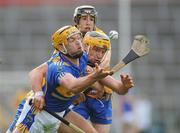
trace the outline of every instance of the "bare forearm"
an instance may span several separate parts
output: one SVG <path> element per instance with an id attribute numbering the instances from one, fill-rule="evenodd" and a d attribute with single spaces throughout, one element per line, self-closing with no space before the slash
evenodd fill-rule
<path id="1" fill-rule="evenodd" d="M 82 77 L 75 79 L 71 80 L 71 84 L 69 80 L 68 81 L 66 80 L 60 81 L 63 82 L 63 86 L 64 86 L 72 92 L 74 93 L 78 93 L 83 91 L 85 89 L 90 86 L 94 83 L 96 82 L 96 78 L 92 77 L 94 76 L 90 74 L 90 75 L 83 77 Z"/>
<path id="2" fill-rule="evenodd" d="M 31 87 L 31 89 L 35 92 L 43 90 L 41 88 L 42 81 L 44 79 L 40 77 L 42 77 L 41 74 L 38 73 L 34 71 L 31 71 L 29 74 L 29 80 Z"/>
<path id="3" fill-rule="evenodd" d="M 45 63 L 41 65 L 31 71 L 30 70 L 28 77 L 29 75 L 29 80 L 31 87 L 34 92 L 41 91 L 42 91 L 42 87 L 43 77 L 47 70 L 47 63 Z"/>
<path id="4" fill-rule="evenodd" d="M 71 91 L 71 92 L 76 93 L 78 93 L 82 91 L 86 88 L 88 87 L 97 81 L 100 81 L 98 80 L 102 79 L 107 76 L 112 74 L 112 72 L 110 71 L 105 71 L 100 67 L 96 64 L 95 64 L 96 66 L 93 72 L 90 74 L 86 76 L 78 78 L 75 78 L 72 74 L 68 73 L 67 73 L 63 76 L 64 77 L 60 79 L 60 84 Z"/>
<path id="5" fill-rule="evenodd" d="M 112 90 L 120 95 L 126 94 L 128 91 L 129 90 L 125 88 L 121 81 L 115 79 L 110 76 L 107 76 L 107 77 L 101 80 L 100 79 L 100 83 L 101 83 L 106 86 L 112 89 Z"/>

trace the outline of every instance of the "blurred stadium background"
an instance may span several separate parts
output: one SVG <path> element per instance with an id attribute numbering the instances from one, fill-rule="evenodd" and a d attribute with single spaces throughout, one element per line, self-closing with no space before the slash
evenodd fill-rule
<path id="1" fill-rule="evenodd" d="M 98 12 L 98 21 L 97 25 L 103 29 L 107 33 L 111 30 L 117 30 L 120 34 L 119 40 L 112 41 L 112 61 L 111 65 L 114 65 L 122 56 L 122 50 L 124 56 L 127 51 L 129 46 L 128 44 L 132 42 L 133 36 L 137 34 L 144 34 L 149 37 L 151 44 L 151 51 L 149 55 L 134 62 L 122 71 L 129 71 L 133 76 L 135 80 L 135 88 L 129 93 L 138 99 L 142 99 L 144 96 L 148 101 L 150 108 L 150 112 L 147 117 L 149 121 L 147 133 L 179 133 L 180 129 L 180 97 L 180 60 L 178 56 L 180 53 L 180 0 L 99 0 L 95 1 L 91 0 L 0 0 L 0 133 L 5 131 L 12 120 L 16 108 L 19 101 L 29 89 L 28 80 L 27 76 L 29 71 L 49 59 L 53 50 L 51 46 L 51 34 L 56 30 L 64 25 L 73 24 L 72 18 L 75 7 L 85 4 L 89 4 L 95 6 Z M 113 133 L 122 133 L 121 117 L 120 108 L 121 97 L 115 95 L 113 109 L 114 113 L 113 124 L 111 131 Z M 137 120 L 145 119 L 146 115 L 142 116 L 138 116 Z"/>

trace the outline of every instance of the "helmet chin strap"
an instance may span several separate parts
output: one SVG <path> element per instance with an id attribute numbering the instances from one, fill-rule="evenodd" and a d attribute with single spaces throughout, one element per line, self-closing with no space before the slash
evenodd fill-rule
<path id="1" fill-rule="evenodd" d="M 68 54 L 70 53 L 64 54 L 67 56 L 71 58 L 76 59 L 80 58 L 83 54 L 83 53 L 84 52 L 80 51 L 74 54 Z"/>
<path id="2" fill-rule="evenodd" d="M 65 55 L 67 54 L 67 50 L 63 42 L 62 44 L 64 51 L 60 51 Z"/>
<path id="3" fill-rule="evenodd" d="M 63 44 L 64 51 L 61 51 L 62 53 L 68 57 L 75 59 L 76 59 L 80 58 L 83 54 L 83 51 L 79 51 L 73 54 L 69 54 L 68 51 L 65 46 L 63 42 L 62 46 Z"/>
<path id="4" fill-rule="evenodd" d="M 95 64 L 89 61 L 88 60 L 87 65 L 88 65 L 92 67 L 95 67 Z"/>

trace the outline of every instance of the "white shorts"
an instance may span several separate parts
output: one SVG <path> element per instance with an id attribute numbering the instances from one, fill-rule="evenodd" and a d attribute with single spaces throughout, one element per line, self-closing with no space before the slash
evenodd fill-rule
<path id="1" fill-rule="evenodd" d="M 30 106 L 29 104 L 29 100 L 27 100 L 25 104 L 21 114 L 17 122 L 16 127 L 17 128 L 22 132 L 37 133 L 56 133 L 58 129 L 61 122 L 56 118 L 47 112 L 42 110 L 43 111 L 39 112 L 35 109 L 33 105 Z M 61 112 L 56 113 L 63 118 L 65 111 Z"/>

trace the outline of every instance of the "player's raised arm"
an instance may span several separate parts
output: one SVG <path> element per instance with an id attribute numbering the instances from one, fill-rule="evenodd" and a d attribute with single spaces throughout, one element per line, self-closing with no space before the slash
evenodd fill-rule
<path id="1" fill-rule="evenodd" d="M 31 71 L 29 72 L 28 76 L 31 87 L 31 88 L 33 91 L 35 95 L 34 94 L 34 98 L 33 102 L 36 108 L 41 109 L 42 109 L 45 104 L 44 95 L 43 91 L 42 90 L 42 86 L 43 78 L 46 73 L 48 68 L 48 64 L 46 62 L 42 64 Z"/>
<path id="2" fill-rule="evenodd" d="M 134 86 L 134 84 L 133 80 L 131 76 L 126 74 L 124 74 L 120 75 L 121 79 L 119 80 L 117 80 L 111 76 L 108 76 L 101 80 L 100 79 L 100 83 L 109 87 L 114 91 L 119 94 L 126 94 L 130 88 Z"/>
<path id="3" fill-rule="evenodd" d="M 59 81 L 62 86 L 70 90 L 71 92 L 76 93 L 82 92 L 83 90 L 91 85 L 97 81 L 98 81 L 109 75 L 111 75 L 111 72 L 109 71 L 105 71 L 100 67 L 96 64 L 96 69 L 94 69 L 94 71 L 90 74 L 86 76 L 78 78 L 76 78 L 71 74 L 70 73 L 66 73 L 63 77 L 59 77 Z"/>
<path id="4" fill-rule="evenodd" d="M 47 71 L 48 67 L 48 65 L 46 62 L 44 63 L 30 71 L 28 75 L 29 80 L 31 87 L 34 92 L 41 91 L 42 91 L 42 85 L 43 77 Z"/>

